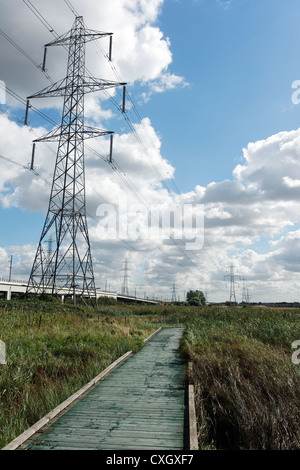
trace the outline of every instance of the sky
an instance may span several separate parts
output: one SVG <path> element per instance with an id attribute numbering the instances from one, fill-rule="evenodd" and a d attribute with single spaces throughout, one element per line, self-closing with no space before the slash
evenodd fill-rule
<path id="1" fill-rule="evenodd" d="M 87 214 L 96 285 L 120 292 L 125 258 L 130 265 L 129 292 L 144 297 L 171 298 L 173 282 L 181 301 L 189 289 L 200 289 L 207 293 L 208 301 L 229 301 L 230 285 L 225 278 L 233 264 L 236 277 L 236 299 L 242 302 L 244 286 L 254 302 L 299 301 L 300 219 L 298 203 L 300 192 L 300 85 L 299 28 L 300 6 L 297 0 L 110 0 L 38 0 L 11 0 L 0 5 L 0 143 L 0 277 L 8 278 L 10 256 L 13 255 L 13 279 L 28 280 L 48 206 L 57 144 L 37 144 L 34 173 L 27 166 L 31 159 L 32 140 L 50 130 L 61 118 L 62 98 L 35 100 L 29 114 L 29 126 L 23 126 L 26 98 L 66 76 L 67 52 L 61 47 L 48 48 L 46 73 L 42 73 L 43 46 L 71 29 L 75 13 L 83 16 L 88 29 L 113 33 L 113 62 L 107 60 L 108 38 L 87 44 L 86 57 L 87 73 L 96 77 L 127 83 L 126 114 L 121 113 L 122 87 L 106 93 L 87 94 L 85 101 L 85 118 L 88 125 L 114 131 L 113 165 L 108 164 L 109 140 L 103 136 L 85 143 Z M 150 207 L 153 213 L 176 211 L 180 221 L 184 220 L 184 231 L 178 226 L 170 229 L 166 223 L 159 234 L 150 232 L 147 218 Z M 126 215 L 130 231 L 126 234 L 114 229 L 114 216 L 118 218 L 117 229 Z M 112 218 L 104 216 L 107 210 Z"/>

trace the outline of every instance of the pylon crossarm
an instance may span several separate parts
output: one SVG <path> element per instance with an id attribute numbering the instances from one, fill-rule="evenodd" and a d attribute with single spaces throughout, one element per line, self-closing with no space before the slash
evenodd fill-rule
<path id="1" fill-rule="evenodd" d="M 34 140 L 33 142 L 52 142 L 59 141 L 62 135 L 68 136 L 70 131 L 69 130 L 66 125 L 66 129 L 62 130 L 60 126 L 56 126 L 56 127 L 46 134 Z M 85 140 L 86 139 L 103 136 L 105 135 L 109 135 L 114 134 L 112 133 L 114 132 L 101 129 L 94 128 L 87 126 L 85 126 L 82 131 L 82 136 Z"/>
<path id="2" fill-rule="evenodd" d="M 85 139 L 90 138 L 102 136 L 106 135 L 110 135 L 114 134 L 114 132 L 101 129 L 94 128 L 87 126 L 86 125 L 83 131 L 84 137 Z"/>
<path id="3" fill-rule="evenodd" d="M 77 91 L 75 90 L 80 89 L 85 93 L 100 91 L 110 88 L 113 88 L 126 85 L 126 83 L 115 82 L 102 79 L 98 79 L 91 77 L 87 77 L 82 79 L 81 83 L 75 84 L 75 88 L 73 82 L 67 83 L 66 78 L 55 83 L 35 94 L 28 97 L 27 96 L 27 100 L 35 98 L 58 97 L 63 96 L 70 91 Z"/>
<path id="4" fill-rule="evenodd" d="M 86 77 L 84 80 L 82 85 L 84 88 L 85 93 L 100 91 L 111 88 L 113 88 L 126 85 L 126 83 L 122 82 L 117 82 L 94 78 L 92 77 Z"/>
<path id="5" fill-rule="evenodd" d="M 40 98 L 58 96 L 64 96 L 64 94 L 67 89 L 67 79 L 65 78 L 61 80 L 60 80 L 38 92 L 28 97 L 27 96 L 27 100 L 34 98 Z"/>
<path id="6" fill-rule="evenodd" d="M 83 32 L 79 31 L 74 32 L 73 30 L 70 31 L 59 37 L 55 40 L 49 43 L 45 44 L 45 47 L 56 46 L 62 46 L 60 45 L 66 46 L 72 44 L 75 40 L 80 38 L 81 40 L 84 39 L 84 42 L 91 42 L 91 41 L 103 38 L 103 37 L 112 36 L 113 33 L 99 32 L 92 30 L 86 29 L 82 29 Z"/>

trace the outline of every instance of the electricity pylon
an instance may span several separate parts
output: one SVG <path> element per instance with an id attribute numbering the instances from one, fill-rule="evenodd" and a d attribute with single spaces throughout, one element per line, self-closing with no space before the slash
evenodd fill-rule
<path id="1" fill-rule="evenodd" d="M 130 277 L 128 273 L 129 273 L 129 264 L 127 258 L 126 258 L 124 262 L 124 268 L 121 270 L 124 271 L 123 281 L 122 288 L 122 295 L 129 295 L 128 284 L 128 278 Z"/>
<path id="2" fill-rule="evenodd" d="M 250 302 L 250 297 L 249 290 L 250 289 L 246 288 L 246 283 L 244 278 L 243 277 L 243 282 L 242 299 L 242 303 L 244 303 L 249 304 Z"/>
<path id="3" fill-rule="evenodd" d="M 247 287 L 246 298 L 246 303 L 249 304 L 250 304 L 251 294 L 250 296 L 249 290 Z"/>
<path id="4" fill-rule="evenodd" d="M 235 286 L 235 282 L 236 280 L 240 280 L 240 276 L 239 275 L 235 275 L 234 270 L 234 265 L 231 265 L 230 268 L 230 273 L 224 276 L 225 280 L 229 280 L 230 282 L 230 303 L 231 305 L 233 301 L 235 305 L 237 303 L 236 301 Z"/>
<path id="5" fill-rule="evenodd" d="M 172 295 L 171 302 L 176 302 L 177 298 L 176 291 L 176 287 L 175 283 L 173 283 L 172 290 Z"/>
<path id="6" fill-rule="evenodd" d="M 96 299 L 96 292 L 86 214 L 85 181 L 84 146 L 84 139 L 110 134 L 112 137 L 113 132 L 87 127 L 84 123 L 84 94 L 115 87 L 126 84 L 98 79 L 86 75 L 85 62 L 85 43 L 107 36 L 112 37 L 112 33 L 97 32 L 86 28 L 82 17 L 76 17 L 75 21 L 71 30 L 45 46 L 43 70 L 45 70 L 46 53 L 49 46 L 68 46 L 68 57 L 67 76 L 62 80 L 27 98 L 27 104 L 25 122 L 27 124 L 30 99 L 63 96 L 64 100 L 61 125 L 56 127 L 44 136 L 35 140 L 33 146 L 33 155 L 36 142 L 59 141 L 48 211 L 38 246 L 27 288 L 27 292 L 71 295 L 75 305 L 77 296 L 90 299 Z M 46 237 L 52 236 L 53 248 L 50 256 L 47 247 Z"/>
<path id="7" fill-rule="evenodd" d="M 244 277 L 242 280 L 243 281 L 242 296 L 242 303 L 247 303 L 247 295 L 246 282 Z"/>

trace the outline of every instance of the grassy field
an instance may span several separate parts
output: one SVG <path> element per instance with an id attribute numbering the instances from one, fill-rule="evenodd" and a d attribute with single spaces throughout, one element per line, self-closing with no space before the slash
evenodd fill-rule
<path id="1" fill-rule="evenodd" d="M 209 307 L 126 305 L 100 305 L 98 313 L 90 308 L 36 300 L 0 302 L 0 339 L 6 343 L 7 353 L 7 365 L 0 365 L 0 449 L 99 373 L 112 362 L 129 350 L 137 351 L 143 344 L 143 340 L 160 326 L 186 326 L 180 349 L 181 355 L 194 364 L 189 378 L 196 386 L 196 406 L 199 428 L 199 444 L 201 449 L 300 449 L 299 413 L 300 367 L 291 362 L 291 343 L 300 338 L 300 312 L 292 309 L 280 309 Z"/>

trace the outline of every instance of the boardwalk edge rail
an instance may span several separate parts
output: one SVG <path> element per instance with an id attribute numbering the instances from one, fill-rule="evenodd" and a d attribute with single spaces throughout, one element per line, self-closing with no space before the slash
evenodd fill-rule
<path id="1" fill-rule="evenodd" d="M 199 450 L 198 442 L 197 427 L 197 422 L 195 404 L 195 389 L 194 385 L 190 381 L 190 373 L 192 369 L 192 362 L 188 362 L 188 367 L 189 371 L 188 376 L 189 380 L 188 387 L 188 409 L 189 431 L 189 450 Z"/>
<path id="2" fill-rule="evenodd" d="M 37 432 L 46 425 L 52 420 L 60 413 L 72 404 L 76 400 L 79 398 L 91 388 L 95 385 L 107 375 L 114 369 L 127 359 L 132 353 L 132 351 L 129 351 L 115 361 L 98 375 L 88 383 L 51 411 L 40 420 L 33 425 L 4 447 L 0 450 L 15 450 L 22 445 L 25 441 L 29 439 Z M 161 327 L 154 332 L 144 340 L 144 343 L 148 342 L 151 338 L 159 332 L 162 328 Z"/>

